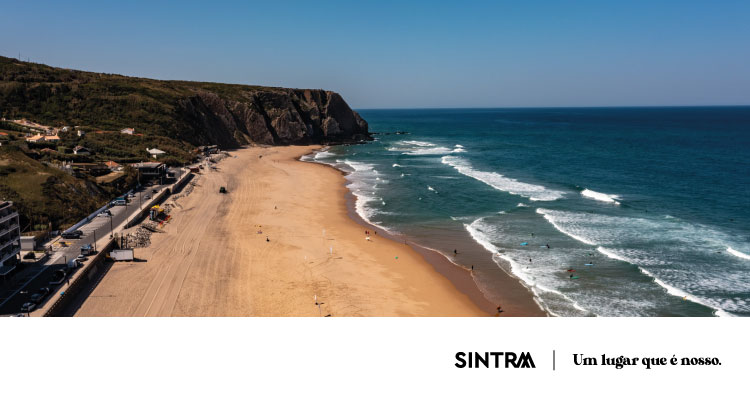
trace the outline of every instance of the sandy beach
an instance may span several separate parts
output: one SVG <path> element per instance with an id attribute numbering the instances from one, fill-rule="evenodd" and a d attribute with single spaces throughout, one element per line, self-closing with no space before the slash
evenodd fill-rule
<path id="1" fill-rule="evenodd" d="M 150 247 L 136 249 L 137 262 L 119 262 L 114 265 L 78 310 L 76 316 L 442 316 L 490 316 L 487 304 L 478 304 L 411 247 L 373 233 L 366 240 L 365 227 L 350 218 L 347 211 L 345 180 L 340 172 L 326 166 L 300 162 L 297 158 L 312 151 L 314 146 L 301 147 L 257 147 L 238 150 L 219 163 L 217 170 L 205 170 L 195 178 L 196 186 L 189 196 L 177 199 L 170 222 L 164 226 L 164 233 L 154 233 Z M 470 279 L 469 273 L 455 267 L 453 274 L 463 274 Z M 218 193 L 221 186 L 227 187 L 228 194 Z"/>

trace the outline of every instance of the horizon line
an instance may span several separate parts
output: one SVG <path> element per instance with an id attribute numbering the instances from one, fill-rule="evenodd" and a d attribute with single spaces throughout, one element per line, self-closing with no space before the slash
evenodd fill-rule
<path id="1" fill-rule="evenodd" d="M 714 104 L 712 105 L 616 105 L 594 106 L 477 106 L 431 107 L 351 107 L 355 110 L 467 110 L 471 109 L 476 110 L 513 109 L 586 109 L 599 108 L 603 109 L 608 108 L 731 108 L 735 108 L 750 107 L 750 104 Z"/>

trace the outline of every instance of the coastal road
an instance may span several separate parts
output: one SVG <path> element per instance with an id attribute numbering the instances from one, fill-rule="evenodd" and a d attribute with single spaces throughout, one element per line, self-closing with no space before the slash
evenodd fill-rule
<path id="1" fill-rule="evenodd" d="M 134 192 L 134 197 L 130 198 L 127 206 L 115 206 L 108 208 L 112 214 L 112 218 L 106 217 L 95 217 L 88 223 L 79 228 L 84 234 L 80 239 L 66 239 L 60 238 L 51 243 L 52 244 L 64 242 L 66 247 L 61 247 L 51 255 L 49 265 L 63 265 L 68 261 L 73 259 L 79 255 L 81 246 L 89 244 L 93 246 L 96 240 L 110 236 L 112 228 L 116 228 L 128 220 L 134 217 L 151 199 L 154 195 L 153 190 L 159 192 L 165 188 L 175 183 L 171 179 L 168 183 L 145 186 Z M 170 172 L 175 172 L 175 179 L 179 179 L 184 172 L 182 169 L 171 169 Z M 144 198 L 146 196 L 150 197 L 148 199 Z"/>

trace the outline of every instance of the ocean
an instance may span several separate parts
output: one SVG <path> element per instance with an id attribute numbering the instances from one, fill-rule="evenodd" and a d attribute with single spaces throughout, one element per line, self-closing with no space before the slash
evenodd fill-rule
<path id="1" fill-rule="evenodd" d="M 500 272 L 515 275 L 532 291 L 539 304 L 553 316 L 750 316 L 750 107 L 655 107 L 645 108 L 442 109 L 388 110 L 358 110 L 378 135 L 368 144 L 331 147 L 305 159 L 331 165 L 347 172 L 348 187 L 356 196 L 356 211 L 362 218 L 388 231 L 405 236 L 420 245 L 440 251 L 458 264 L 475 267 L 475 282 L 490 300 L 503 298 L 493 283 Z"/>

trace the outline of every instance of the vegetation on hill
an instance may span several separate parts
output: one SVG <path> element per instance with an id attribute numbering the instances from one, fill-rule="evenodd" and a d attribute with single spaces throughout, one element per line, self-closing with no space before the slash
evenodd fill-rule
<path id="1" fill-rule="evenodd" d="M 24 231 L 31 230 L 37 231 L 57 229 L 74 223 L 107 202 L 120 188 L 113 186 L 105 187 L 97 185 L 90 179 L 76 178 L 56 168 L 48 166 L 30 157 L 17 144 L 0 146 L 0 199 L 13 201 L 21 217 L 21 226 Z"/>

